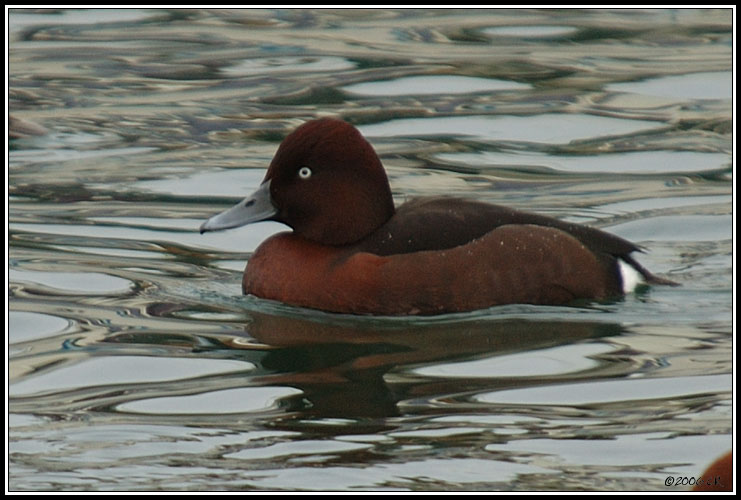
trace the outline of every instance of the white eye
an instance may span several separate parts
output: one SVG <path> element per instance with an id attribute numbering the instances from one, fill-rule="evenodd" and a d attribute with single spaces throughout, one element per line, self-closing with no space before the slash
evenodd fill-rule
<path id="1" fill-rule="evenodd" d="M 299 169 L 298 174 L 301 179 L 307 179 L 311 177 L 312 173 L 311 169 L 308 167 L 304 166 Z"/>

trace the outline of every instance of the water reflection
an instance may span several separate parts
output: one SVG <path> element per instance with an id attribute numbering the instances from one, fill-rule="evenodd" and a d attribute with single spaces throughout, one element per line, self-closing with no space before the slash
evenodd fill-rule
<path id="1" fill-rule="evenodd" d="M 492 389 L 502 382 L 495 378 L 481 377 L 445 379 L 398 375 L 417 365 L 444 362 L 480 356 L 498 356 L 614 334 L 621 329 L 616 324 L 535 322 L 526 320 L 476 321 L 463 324 L 403 325 L 358 328 L 339 324 L 319 324 L 302 319 L 257 315 L 247 331 L 261 341 L 280 348 L 265 358 L 263 366 L 285 371 L 298 369 L 298 375 L 283 374 L 280 379 L 289 386 L 301 388 L 306 406 L 302 412 L 319 418 L 396 416 L 400 414 L 398 404 L 403 401 L 415 401 L 415 405 L 423 406 L 446 394 L 475 393 L 487 388 Z M 401 380 L 388 382 L 385 377 L 390 375 Z"/>
<path id="2" fill-rule="evenodd" d="M 413 373 L 413 367 L 479 357 L 495 357 L 620 334 L 621 326 L 611 323 L 535 321 L 526 319 L 453 321 L 424 324 L 391 321 L 367 321 L 305 318 L 298 316 L 276 315 L 253 311 L 245 328 L 245 337 L 210 338 L 201 337 L 194 349 L 206 356 L 241 361 L 254 368 L 243 381 L 251 386 L 279 386 L 298 390 L 294 396 L 280 397 L 285 410 L 299 420 L 311 417 L 320 419 L 343 418 L 374 419 L 401 415 L 399 404 L 412 399 L 420 406 L 445 394 L 474 393 L 495 388 L 502 383 L 501 377 L 489 375 L 448 379 Z M 189 392 L 181 402 L 169 397 L 167 404 L 183 409 L 180 413 L 222 413 L 224 406 L 215 402 L 204 407 Z M 110 336 L 105 342 L 143 343 L 141 336 L 127 334 Z M 527 385 L 539 383 L 541 379 L 526 372 L 519 375 Z M 120 410 L 141 409 L 142 405 L 125 404 Z M 231 382 L 219 386 L 238 384 L 231 374 L 223 373 Z M 250 411 L 236 404 L 230 412 Z M 237 394 L 225 395 L 225 401 L 241 397 Z M 202 391 L 202 384 L 197 384 L 191 390 Z M 595 370 L 588 370 L 592 377 Z"/>
<path id="3" fill-rule="evenodd" d="M 421 406 L 445 394 L 489 392 L 503 383 L 511 386 L 513 377 L 520 379 L 525 386 L 541 383 L 542 370 L 524 371 L 506 377 L 486 372 L 451 378 L 414 370 L 418 367 L 484 357 L 488 359 L 621 334 L 622 329 L 618 324 L 597 322 L 480 318 L 422 322 L 337 319 L 330 316 L 321 320 L 283 313 L 279 315 L 251 311 L 243 335 L 171 335 L 146 331 L 113 333 L 94 343 L 72 343 L 69 354 L 60 359 L 68 368 L 49 370 L 40 366 L 12 386 L 15 408 L 45 412 L 84 405 L 90 409 L 91 393 L 98 392 L 100 399 L 124 412 L 170 413 L 234 413 L 258 411 L 249 407 L 256 393 L 240 393 L 240 387 L 274 387 L 269 397 L 282 400 L 282 408 L 297 418 L 376 418 L 400 415 L 399 403 L 415 400 Z M 140 390 L 120 395 L 121 404 L 114 404 L 109 396 L 115 388 L 140 386 Z M 178 306 L 161 306 L 149 311 L 160 316 L 178 316 Z M 144 354 L 148 345 L 161 352 L 158 363 Z M 556 373 L 549 376 L 579 378 L 579 371 L 572 374 Z M 588 365 L 583 371 L 593 377 L 596 368 Z M 99 356 L 106 351 L 119 354 L 108 359 Z M 79 387 L 84 379 L 93 384 L 85 388 Z M 278 387 L 292 390 L 290 395 L 282 394 Z M 177 383 L 177 396 L 173 396 L 173 382 Z M 118 344 L 117 352 L 109 349 Z M 59 401 L 60 393 L 68 395 Z"/>

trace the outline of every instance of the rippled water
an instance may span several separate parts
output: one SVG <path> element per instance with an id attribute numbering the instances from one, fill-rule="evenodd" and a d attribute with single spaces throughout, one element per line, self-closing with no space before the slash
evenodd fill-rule
<path id="1" fill-rule="evenodd" d="M 9 156 L 9 490 L 678 490 L 664 485 L 668 476 L 697 476 L 708 462 L 732 447 L 732 12 L 728 10 L 581 11 L 359 10 L 110 10 L 10 11 L 9 20 L 10 151 Z M 383 158 L 398 203 L 414 195 L 453 194 L 525 208 L 601 227 L 648 247 L 640 260 L 650 269 L 682 283 L 682 288 L 651 288 L 614 303 L 579 307 L 506 306 L 473 313 L 418 319 L 361 318 L 319 313 L 240 296 L 240 271 L 259 242 L 282 227 L 268 223 L 221 233 L 198 235 L 199 223 L 256 188 L 280 140 L 299 123 L 323 115 L 340 116 L 358 125 Z"/>

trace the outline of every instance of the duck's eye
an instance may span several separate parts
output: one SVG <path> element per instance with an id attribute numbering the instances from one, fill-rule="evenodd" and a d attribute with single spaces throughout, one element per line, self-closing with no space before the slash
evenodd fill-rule
<path id="1" fill-rule="evenodd" d="M 312 170 L 308 167 L 304 166 L 299 169 L 298 174 L 301 179 L 306 179 L 310 178 L 312 174 Z"/>

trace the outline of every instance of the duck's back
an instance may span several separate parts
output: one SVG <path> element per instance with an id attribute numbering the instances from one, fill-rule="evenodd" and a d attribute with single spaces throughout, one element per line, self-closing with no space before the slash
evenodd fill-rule
<path id="1" fill-rule="evenodd" d="M 357 244 L 358 249 L 379 255 L 388 255 L 428 250 L 440 250 L 462 245 L 482 236 L 499 227 L 507 225 L 523 225 L 551 227 L 565 232 L 576 238 L 591 250 L 616 256 L 623 256 L 635 251 L 640 251 L 640 247 L 624 239 L 592 227 L 567 222 L 547 216 L 517 210 L 507 207 L 465 199 L 441 197 L 426 197 L 412 200 L 400 206 L 392 218 L 372 234 Z"/>
<path id="2" fill-rule="evenodd" d="M 546 228 L 552 228 L 563 232 L 575 238 L 591 252 L 603 265 L 608 273 L 618 280 L 614 292 L 619 294 L 625 291 L 622 285 L 624 264 L 633 269 L 644 282 L 652 284 L 677 285 L 672 281 L 657 277 L 641 266 L 630 254 L 643 251 L 638 245 L 619 237 L 593 227 L 568 222 L 544 215 L 517 210 L 509 207 L 471 200 L 449 197 L 425 197 L 412 200 L 400 206 L 393 217 L 376 231 L 355 245 L 357 250 L 384 256 L 432 250 L 444 250 L 467 244 L 499 228 L 510 225 L 527 226 L 519 231 L 534 235 Z M 553 245 L 549 255 L 554 261 L 569 256 L 557 255 L 563 250 Z"/>

